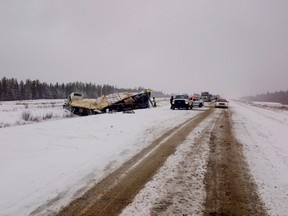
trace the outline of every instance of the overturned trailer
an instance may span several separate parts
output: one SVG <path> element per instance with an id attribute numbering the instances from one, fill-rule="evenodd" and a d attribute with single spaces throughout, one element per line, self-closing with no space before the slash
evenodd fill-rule
<path id="1" fill-rule="evenodd" d="M 74 114 L 83 116 L 96 114 L 100 113 L 126 111 L 126 110 L 143 109 L 153 106 L 151 101 L 150 96 L 146 91 L 141 93 L 116 93 L 100 97 L 96 99 L 84 99 L 82 94 L 78 93 L 72 93 L 64 104 L 63 107 L 70 111 Z"/>

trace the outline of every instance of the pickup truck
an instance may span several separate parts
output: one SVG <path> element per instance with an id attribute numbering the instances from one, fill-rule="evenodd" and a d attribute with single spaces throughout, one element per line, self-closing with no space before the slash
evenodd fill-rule
<path id="1" fill-rule="evenodd" d="M 171 109 L 175 110 L 176 108 L 179 109 L 192 109 L 193 105 L 193 100 L 187 95 L 189 94 L 177 94 L 173 100 L 171 105 Z"/>

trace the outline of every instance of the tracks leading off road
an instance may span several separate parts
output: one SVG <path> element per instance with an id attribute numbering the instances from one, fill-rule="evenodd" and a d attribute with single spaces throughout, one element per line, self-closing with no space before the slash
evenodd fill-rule
<path id="1" fill-rule="evenodd" d="M 173 154 L 179 145 L 183 143 L 189 134 L 204 120 L 211 116 L 215 109 L 211 108 L 186 121 L 180 125 L 170 130 L 155 140 L 148 146 L 116 170 L 93 187 L 82 196 L 72 202 L 58 213 L 59 216 L 66 215 L 119 215 L 124 208 L 133 201 L 134 198 L 139 192 L 152 178 L 163 165 L 169 156 Z M 243 154 L 241 144 L 237 143 L 233 136 L 230 123 L 229 110 L 222 110 L 208 131 L 203 131 L 209 138 L 209 155 L 207 161 L 207 171 L 205 175 L 204 181 L 206 192 L 206 199 L 204 203 L 204 208 L 201 214 L 208 215 L 265 215 L 265 211 L 258 195 L 256 185 L 250 175 L 248 167 Z M 189 215 L 189 211 L 185 210 L 185 214 L 178 208 L 176 213 L 172 206 L 176 206 L 180 203 L 173 203 L 173 192 L 168 203 L 170 207 L 158 208 L 155 205 L 149 214 L 154 215 Z M 191 151 L 187 152 L 188 157 L 186 162 L 187 166 L 181 166 L 183 174 L 183 169 L 187 169 L 186 173 L 191 171 L 189 164 L 193 163 L 193 159 L 197 151 L 191 147 Z M 193 190 L 193 188 L 185 187 L 184 191 L 177 192 L 177 196 L 187 196 L 187 190 Z M 167 190 L 173 190 L 173 187 L 167 187 Z M 188 196 L 196 196 L 192 193 L 188 193 Z M 180 178 L 184 177 L 179 174 Z M 181 181 L 185 184 L 188 182 Z"/>

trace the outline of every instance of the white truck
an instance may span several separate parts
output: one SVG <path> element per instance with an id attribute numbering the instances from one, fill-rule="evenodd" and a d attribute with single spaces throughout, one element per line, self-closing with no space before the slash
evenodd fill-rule
<path id="1" fill-rule="evenodd" d="M 171 105 L 171 109 L 175 110 L 176 108 L 179 109 L 192 109 L 193 107 L 193 102 L 192 98 L 188 96 L 188 94 L 184 93 L 186 94 L 177 94 L 173 100 Z"/>

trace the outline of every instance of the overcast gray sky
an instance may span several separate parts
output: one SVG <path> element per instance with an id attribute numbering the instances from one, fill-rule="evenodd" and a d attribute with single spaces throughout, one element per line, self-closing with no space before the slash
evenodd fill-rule
<path id="1" fill-rule="evenodd" d="M 107 84 L 130 88 L 141 86 L 158 90 L 168 93 L 186 92 L 191 94 L 203 91 L 208 91 L 230 98 L 260 93 L 288 90 L 288 0 L 282 0 L 24 0 L 0 0 L 0 77 L 15 78 L 19 80 L 38 79 L 43 82 L 64 83 L 77 81 L 90 82 L 97 84 Z"/>

